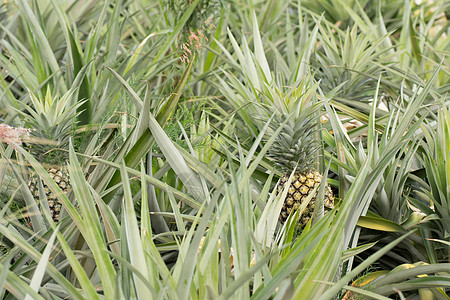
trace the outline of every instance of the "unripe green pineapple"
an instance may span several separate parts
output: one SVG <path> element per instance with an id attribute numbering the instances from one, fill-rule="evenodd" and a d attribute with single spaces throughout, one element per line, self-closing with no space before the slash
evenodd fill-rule
<path id="1" fill-rule="evenodd" d="M 308 113 L 304 113 L 297 116 L 282 114 L 274 121 L 272 128 L 275 129 L 279 126 L 283 126 L 271 148 L 268 156 L 273 159 L 276 165 L 284 172 L 284 176 L 280 179 L 276 187 L 276 193 L 281 194 L 285 187 L 293 170 L 296 169 L 279 217 L 281 224 L 285 222 L 289 215 L 299 209 L 301 204 L 313 191 L 315 187 L 319 186 L 322 180 L 322 175 L 317 172 L 313 167 L 315 158 L 319 149 L 316 137 L 316 126 L 312 117 Z M 316 195 L 314 195 L 302 215 L 299 226 L 302 230 L 313 215 L 317 193 L 316 189 Z M 330 186 L 326 185 L 324 193 L 324 206 L 331 209 L 334 207 L 334 198 Z M 283 124 L 284 120 L 288 119 L 284 125 Z"/>
<path id="2" fill-rule="evenodd" d="M 27 113 L 19 111 L 28 127 L 32 129 L 31 135 L 39 141 L 38 143 L 29 143 L 28 148 L 30 152 L 44 167 L 50 165 L 46 169 L 51 178 L 55 181 L 63 192 L 66 193 L 70 190 L 70 182 L 68 173 L 64 166 L 67 162 L 67 152 L 63 151 L 55 150 L 55 148 L 68 149 L 69 138 L 74 125 L 74 121 L 78 115 L 77 109 L 83 102 L 78 102 L 70 106 L 70 102 L 73 92 L 69 91 L 61 97 L 52 97 L 48 89 L 44 98 L 38 98 L 30 91 L 30 102 L 28 105 L 20 102 L 24 107 Z M 55 222 L 59 221 L 59 217 L 61 209 L 61 204 L 53 193 L 43 181 L 42 183 L 52 217 Z M 32 169 L 29 175 L 28 186 L 36 201 L 39 201 L 39 177 Z"/>

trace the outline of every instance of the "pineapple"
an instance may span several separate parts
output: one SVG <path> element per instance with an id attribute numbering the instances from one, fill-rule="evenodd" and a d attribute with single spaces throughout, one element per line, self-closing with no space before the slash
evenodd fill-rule
<path id="1" fill-rule="evenodd" d="M 313 119 L 310 115 L 303 113 L 296 117 L 288 114 L 282 114 L 282 119 L 287 120 L 268 153 L 268 156 L 274 160 L 276 165 L 284 172 L 284 175 L 279 181 L 276 187 L 276 193 L 281 194 L 292 172 L 295 167 L 295 172 L 281 211 L 279 218 L 280 222 L 284 224 L 290 213 L 294 212 L 299 209 L 301 203 L 313 192 L 314 188 L 320 184 L 322 180 L 322 176 L 313 167 L 315 158 L 319 149 L 316 137 L 316 127 Z M 303 214 L 299 225 L 302 230 L 313 215 L 316 195 L 314 195 Z M 324 206 L 330 209 L 334 207 L 334 198 L 330 186 L 326 184 L 324 195 Z M 281 121 L 276 121 L 271 125 L 280 126 Z"/>
<path id="2" fill-rule="evenodd" d="M 29 143 L 28 148 L 33 155 L 46 169 L 51 178 L 55 181 L 64 193 L 68 192 L 70 188 L 70 182 L 69 175 L 64 166 L 67 161 L 67 152 L 63 151 L 53 150 L 55 148 L 67 149 L 70 135 L 76 118 L 78 114 L 77 109 L 82 103 L 68 104 L 73 93 L 69 91 L 61 97 L 57 97 L 53 98 L 48 89 L 46 96 L 42 99 L 38 98 L 30 91 L 30 105 L 22 103 L 27 113 L 19 111 L 28 127 L 32 128 L 32 135 L 40 142 L 36 143 Z M 47 199 L 52 219 L 58 223 L 61 209 L 61 204 L 43 181 L 42 183 Z M 39 199 L 39 183 L 40 179 L 34 171 L 31 171 L 28 182 L 28 186 L 37 202 Z"/>
<path id="3" fill-rule="evenodd" d="M 65 194 L 67 194 L 70 188 L 70 178 L 68 172 L 61 166 L 53 166 L 47 169 L 47 171 L 50 176 L 58 185 Z M 45 183 L 43 183 L 44 191 L 46 195 L 51 216 L 52 216 L 53 221 L 58 222 L 62 205 L 61 204 L 56 196 L 50 190 Z M 28 186 L 37 202 L 39 199 L 39 178 L 36 173 L 32 173 L 28 181 Z"/>

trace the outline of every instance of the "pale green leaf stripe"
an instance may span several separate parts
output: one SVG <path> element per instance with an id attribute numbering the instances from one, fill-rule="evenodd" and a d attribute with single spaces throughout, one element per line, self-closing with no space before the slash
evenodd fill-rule
<path id="1" fill-rule="evenodd" d="M 172 193 L 168 192 L 168 196 L 173 213 L 173 217 L 175 218 L 176 228 L 180 231 L 182 232 L 186 230 L 186 229 L 183 222 L 183 218 L 179 209 L 178 204 L 175 200 L 175 199 Z"/>
<path id="2" fill-rule="evenodd" d="M 205 198 L 200 180 L 196 176 L 196 175 L 193 171 L 187 164 L 183 158 L 154 117 L 150 115 L 149 123 L 149 127 L 155 140 L 172 168 L 188 190 L 194 197 L 198 201 L 203 202 Z"/>
<path id="3" fill-rule="evenodd" d="M 6 267 L 2 264 L 0 264 L 0 295 L 4 295 L 5 291 L 5 288 L 8 282 L 7 283 L 8 272 L 10 272 L 7 267 Z M 18 296 L 16 295 L 15 295 L 16 297 Z M 12 201 L 12 198 L 11 199 Z M 13 294 L 14 296 L 14 293 Z"/>
<path id="4" fill-rule="evenodd" d="M 130 139 L 131 137 L 130 144 L 132 145 L 136 145 L 139 139 L 147 129 L 148 127 L 148 123 L 151 105 L 151 100 L 150 85 L 148 85 L 146 91 L 144 98 L 142 111 L 139 115 L 139 117 L 134 129 L 130 134 Z"/>
<path id="5" fill-rule="evenodd" d="M 108 239 L 109 245 L 113 253 L 117 254 L 120 253 L 120 248 L 117 242 L 120 238 L 120 225 L 114 213 L 111 208 L 107 205 L 105 203 L 95 190 L 90 186 L 91 191 L 103 220 L 105 228 L 105 233 Z"/>
<path id="6" fill-rule="evenodd" d="M 87 299 L 95 300 L 100 298 L 85 271 L 65 239 L 60 232 L 57 237 L 61 247 L 62 248 L 67 259 L 72 269 L 76 276 L 77 280 L 80 284 L 83 291 Z"/>
<path id="7" fill-rule="evenodd" d="M 244 54 L 244 64 L 242 65 L 244 74 L 249 77 L 250 82 L 252 83 L 250 87 L 252 88 L 254 94 L 255 93 L 256 94 L 255 88 L 257 91 L 261 91 L 264 84 L 265 83 L 261 83 L 254 61 L 254 56 L 250 49 L 246 39 L 242 36 L 242 46 Z"/>
<path id="8" fill-rule="evenodd" d="M 346 260 L 363 252 L 373 247 L 377 242 L 372 242 L 374 243 L 370 243 L 358 246 L 354 248 L 348 249 L 344 251 L 343 251 L 341 259 L 342 261 L 346 261 Z"/>
<path id="9" fill-rule="evenodd" d="M 256 58 L 264 73 L 266 80 L 266 82 L 270 84 L 272 81 L 272 79 L 269 66 L 266 58 L 264 52 L 264 48 L 262 42 L 257 19 L 255 11 L 252 11 L 253 22 L 253 30 L 254 44 L 255 54 Z"/>
<path id="10" fill-rule="evenodd" d="M 380 76 L 378 80 L 377 86 L 374 97 L 369 117 L 368 127 L 368 131 L 367 144 L 369 148 L 370 146 L 368 145 L 372 145 L 376 135 L 375 129 L 376 119 L 375 120 L 376 109 L 378 105 L 378 96 L 380 85 L 381 77 L 381 73 Z"/>
<path id="11" fill-rule="evenodd" d="M 121 172 L 120 172 L 122 180 L 124 192 L 124 198 L 125 206 L 124 215 L 126 238 L 128 246 L 131 265 L 139 271 L 145 278 L 149 278 L 149 276 L 144 254 L 139 233 L 139 226 L 136 217 L 128 175 L 126 172 L 126 167 L 124 161 L 122 161 L 121 166 Z M 147 286 L 140 278 L 133 274 L 133 278 L 138 298 L 150 298 L 150 295 L 156 296 L 154 291 L 154 287 Z"/>
<path id="12" fill-rule="evenodd" d="M 46 272 L 46 268 L 51 254 L 54 242 L 58 233 L 58 226 L 54 231 L 48 242 L 46 247 L 40 259 L 33 276 L 30 283 L 30 287 L 36 292 L 39 292 L 39 288 L 41 284 L 43 278 Z M 29 294 L 25 295 L 25 300 L 33 300 L 33 297 Z"/>
<path id="13" fill-rule="evenodd" d="M 382 218 L 378 217 L 374 217 L 362 216 L 358 219 L 357 225 L 362 227 L 387 232 L 394 232 L 405 233 L 406 231 L 402 226 L 392 221 Z"/>
<path id="14" fill-rule="evenodd" d="M 124 75 L 128 73 L 128 72 L 133 66 L 137 60 L 141 55 L 142 50 L 146 43 L 147 43 L 148 39 L 156 35 L 155 32 L 152 32 L 146 37 L 144 39 L 138 46 L 131 57 L 129 62 L 123 73 Z"/>
<path id="15" fill-rule="evenodd" d="M 115 297 L 115 290 L 108 287 L 115 287 L 116 273 L 113 264 L 107 252 L 107 247 L 103 235 L 99 218 L 94 203 L 95 203 L 79 163 L 76 156 L 72 143 L 70 142 L 69 156 L 70 162 L 68 167 L 73 191 L 78 201 L 83 217 L 83 226 L 85 229 L 84 236 L 93 254 L 96 264 L 104 289 L 106 298 L 111 299 Z"/>

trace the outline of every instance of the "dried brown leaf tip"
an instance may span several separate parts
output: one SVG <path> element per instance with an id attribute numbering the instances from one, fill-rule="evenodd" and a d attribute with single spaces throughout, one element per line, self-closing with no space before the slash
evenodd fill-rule
<path id="1" fill-rule="evenodd" d="M 3 142 L 8 144 L 14 148 L 16 143 L 17 144 L 21 145 L 23 137 L 28 137 L 29 135 L 30 130 L 25 128 L 19 127 L 12 127 L 8 125 L 4 124 L 0 124 L 0 142 Z"/>

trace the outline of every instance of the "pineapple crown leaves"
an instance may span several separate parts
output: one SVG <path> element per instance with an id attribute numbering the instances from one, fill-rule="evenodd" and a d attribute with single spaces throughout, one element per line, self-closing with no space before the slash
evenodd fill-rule
<path id="1" fill-rule="evenodd" d="M 61 97 L 57 96 L 53 97 L 48 89 L 44 98 L 39 98 L 30 91 L 30 104 L 19 102 L 26 110 L 28 114 L 22 111 L 18 111 L 24 118 L 26 124 L 37 131 L 35 135 L 42 138 L 59 140 L 59 143 L 68 138 L 68 136 L 73 127 L 74 122 L 79 114 L 76 110 L 86 101 L 79 101 L 71 106 L 69 103 L 74 93 L 74 90 L 70 90 Z"/>
<path id="2" fill-rule="evenodd" d="M 319 127 L 314 113 L 321 105 L 315 105 L 307 108 L 296 117 L 292 114 L 282 113 L 278 113 L 271 123 L 272 130 L 274 131 L 280 126 L 284 126 L 269 150 L 268 157 L 274 161 L 276 166 L 280 167 L 285 173 L 295 169 L 300 172 L 313 169 L 314 161 L 320 147 L 316 135 Z"/>

